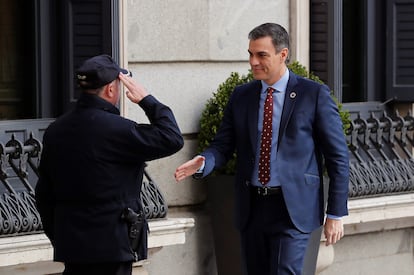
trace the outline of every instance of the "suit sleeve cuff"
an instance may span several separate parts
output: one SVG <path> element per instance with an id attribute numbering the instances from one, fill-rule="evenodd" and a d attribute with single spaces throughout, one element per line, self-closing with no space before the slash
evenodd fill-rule
<path id="1" fill-rule="evenodd" d="M 335 220 L 339 220 L 342 219 L 342 216 L 338 216 L 329 214 L 327 214 L 327 218 Z"/>
<path id="2" fill-rule="evenodd" d="M 193 174 L 193 178 L 195 179 L 199 179 L 203 177 L 204 170 L 205 166 L 205 161 L 203 161 L 202 166 L 197 170 L 195 174 Z"/>

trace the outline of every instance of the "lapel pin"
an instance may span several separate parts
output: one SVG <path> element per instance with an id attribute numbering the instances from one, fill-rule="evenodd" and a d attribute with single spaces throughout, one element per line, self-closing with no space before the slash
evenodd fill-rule
<path id="1" fill-rule="evenodd" d="M 289 96 L 290 96 L 291 99 L 294 99 L 296 96 L 296 92 L 291 92 Z"/>

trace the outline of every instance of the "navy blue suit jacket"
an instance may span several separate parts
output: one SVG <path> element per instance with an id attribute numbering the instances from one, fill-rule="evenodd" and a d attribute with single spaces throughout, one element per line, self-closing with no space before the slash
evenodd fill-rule
<path id="1" fill-rule="evenodd" d="M 328 87 L 298 76 L 290 72 L 282 114 L 277 148 L 271 148 L 277 152 L 277 161 L 278 181 L 281 186 L 289 214 L 295 227 L 303 232 L 310 232 L 323 223 L 325 214 L 323 194 L 323 166 L 325 163 L 330 180 L 326 213 L 342 217 L 348 213 L 347 207 L 349 172 L 348 150 L 337 106 L 330 96 L 330 92 Z M 235 179 L 235 211 L 236 225 L 240 230 L 245 226 L 249 218 L 250 202 L 250 188 L 257 147 L 258 135 L 258 115 L 261 81 L 254 81 L 249 83 L 236 87 L 231 96 L 225 111 L 223 120 L 215 138 L 210 145 L 201 155 L 205 156 L 205 166 L 202 177 L 208 175 L 212 170 L 225 164 L 235 151 L 237 155 L 237 165 Z"/>
<path id="2" fill-rule="evenodd" d="M 37 206 L 41 217 L 44 230 L 54 246 L 54 260 L 74 263 L 117 262 L 133 261 L 134 256 L 130 248 L 126 223 L 121 218 L 122 211 L 128 207 L 138 212 L 141 208 L 140 193 L 145 162 L 170 155 L 178 151 L 183 145 L 183 139 L 171 110 L 150 95 L 144 98 L 139 104 L 152 124 L 140 124 L 120 116 L 117 108 L 108 102 L 94 95 L 82 94 L 74 110 L 62 116 L 49 126 L 43 137 L 43 150 L 39 170 L 40 174 L 35 193 Z M 146 251 L 145 233 L 139 257 L 144 259 Z"/>

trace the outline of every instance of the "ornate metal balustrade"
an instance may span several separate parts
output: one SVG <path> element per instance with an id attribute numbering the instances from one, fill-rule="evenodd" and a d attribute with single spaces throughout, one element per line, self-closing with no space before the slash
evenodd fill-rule
<path id="1" fill-rule="evenodd" d="M 414 144 L 414 117 L 409 113 L 402 117 L 398 112 L 390 113 L 377 104 L 374 110 L 366 112 L 366 116 L 360 111 L 354 113 L 355 118 L 352 121 L 347 137 L 350 153 L 350 174 L 349 197 L 358 197 L 390 194 L 404 192 L 409 192 L 414 190 L 414 161 L 412 151 Z"/>
<path id="2" fill-rule="evenodd" d="M 6 121 L 0 122 L 0 177 L 1 181 L 0 188 L 0 236 L 18 234 L 38 232 L 42 230 L 41 220 L 35 206 L 34 192 L 34 188 L 38 178 L 38 169 L 42 147 L 41 141 L 44 131 L 52 120 L 32 120 L 28 121 Z M 144 170 L 144 177 L 141 192 L 141 199 L 147 219 L 161 218 L 166 217 L 168 208 L 164 198 L 157 186 L 148 173 Z"/>

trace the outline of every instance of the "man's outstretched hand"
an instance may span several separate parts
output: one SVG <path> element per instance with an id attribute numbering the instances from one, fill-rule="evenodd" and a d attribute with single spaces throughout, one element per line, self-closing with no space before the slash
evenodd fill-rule
<path id="1" fill-rule="evenodd" d="M 190 176 L 191 176 L 196 173 L 198 169 L 202 167 L 203 163 L 204 163 L 205 157 L 201 156 L 197 156 L 192 159 L 186 162 L 177 168 L 174 175 L 177 182 L 181 181 Z"/>

